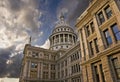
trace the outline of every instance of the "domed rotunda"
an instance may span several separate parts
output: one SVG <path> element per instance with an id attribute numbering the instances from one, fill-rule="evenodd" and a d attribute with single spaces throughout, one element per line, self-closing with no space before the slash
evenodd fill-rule
<path id="1" fill-rule="evenodd" d="M 50 43 L 50 49 L 52 50 L 67 49 L 69 48 L 76 43 L 77 39 L 77 35 L 75 34 L 73 29 L 71 28 L 69 24 L 68 25 L 64 19 L 64 17 L 65 16 L 61 15 L 58 22 L 55 26 L 54 30 L 52 32 L 51 36 L 49 37 Z"/>

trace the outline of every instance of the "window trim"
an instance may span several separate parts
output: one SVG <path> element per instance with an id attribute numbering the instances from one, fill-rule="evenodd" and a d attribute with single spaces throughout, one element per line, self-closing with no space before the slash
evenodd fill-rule
<path id="1" fill-rule="evenodd" d="M 112 10 L 110 6 L 111 5 L 107 5 L 104 9 L 105 14 L 107 19 L 111 18 L 113 13 L 112 14 Z M 105 11 L 109 8 L 110 8 L 110 11 L 108 12 Z M 109 15 L 110 13 L 110 17 Z"/>
<path id="2" fill-rule="evenodd" d="M 114 24 L 110 26 L 113 34 L 115 38 L 116 41 L 120 41 L 117 37 L 116 34 L 120 34 L 120 30 L 117 23 Z M 117 30 L 118 28 L 117 32 L 114 32 L 114 29 L 112 28 L 116 27 L 117 25 Z"/>
<path id="3" fill-rule="evenodd" d="M 103 31 L 105 40 L 107 45 L 107 47 L 111 45 L 112 45 L 113 41 L 111 36 L 109 32 L 109 29 L 106 29 Z M 104 32 L 108 32 L 109 34 L 110 35 L 106 37 L 106 33 Z M 111 39 L 112 42 L 110 44 L 108 40 L 109 39 Z"/>

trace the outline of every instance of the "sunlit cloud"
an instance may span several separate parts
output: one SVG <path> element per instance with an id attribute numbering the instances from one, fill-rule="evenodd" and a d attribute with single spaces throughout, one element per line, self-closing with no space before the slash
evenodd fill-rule
<path id="1" fill-rule="evenodd" d="M 7 78 L 0 78 L 0 82 L 19 82 L 19 79 L 17 78 L 9 78 L 5 77 Z"/>
<path id="2" fill-rule="evenodd" d="M 43 45 L 39 46 L 40 45 L 34 45 L 37 47 L 46 48 L 44 49 L 49 49 L 50 47 L 50 42 L 48 38 Z"/>

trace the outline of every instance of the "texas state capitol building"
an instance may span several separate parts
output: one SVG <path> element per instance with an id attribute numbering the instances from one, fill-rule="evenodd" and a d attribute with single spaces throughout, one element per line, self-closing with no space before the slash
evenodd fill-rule
<path id="1" fill-rule="evenodd" d="M 77 41 L 77 37 L 73 30 L 69 25 L 65 23 L 64 18 L 63 16 L 60 17 L 60 21 L 55 27 L 51 36 L 49 37 L 50 41 L 50 49 L 46 49 L 35 47 L 34 47 L 29 44 L 26 45 L 24 51 L 24 56 L 21 69 L 20 82 L 120 82 L 120 0 L 91 0 L 91 1 L 88 7 L 78 19 L 77 18 L 76 26 L 79 36 L 80 41 L 78 43 Z"/>
<path id="2" fill-rule="evenodd" d="M 60 16 L 59 22 L 56 25 L 49 38 L 50 42 L 50 47 L 49 49 L 45 49 L 37 47 L 31 46 L 30 44 L 26 44 L 25 48 L 24 49 L 24 57 L 22 63 L 20 79 L 20 82 L 81 82 L 82 80 L 81 73 L 81 69 L 80 64 L 81 58 L 79 42 L 77 42 L 77 35 L 75 34 L 73 29 L 65 22 L 64 17 L 65 16 Z"/>

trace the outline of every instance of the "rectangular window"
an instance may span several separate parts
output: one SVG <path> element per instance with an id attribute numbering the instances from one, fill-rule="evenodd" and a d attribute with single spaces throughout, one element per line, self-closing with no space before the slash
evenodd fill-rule
<path id="1" fill-rule="evenodd" d="M 61 68 L 65 67 L 64 66 L 64 61 L 62 61 L 61 64 Z"/>
<path id="2" fill-rule="evenodd" d="M 57 67 L 58 70 L 60 70 L 60 64 L 58 64 Z"/>
<path id="3" fill-rule="evenodd" d="M 90 25 L 92 32 L 92 34 L 95 30 L 94 23 L 92 22 L 91 21 Z"/>
<path id="4" fill-rule="evenodd" d="M 51 79 L 55 79 L 55 73 L 53 72 L 51 72 Z"/>
<path id="5" fill-rule="evenodd" d="M 102 80 L 102 82 L 105 82 L 105 79 L 103 71 L 102 64 L 99 65 L 101 74 Z"/>
<path id="6" fill-rule="evenodd" d="M 97 54 L 99 52 L 98 43 L 97 37 L 96 39 L 94 39 L 95 49 Z"/>
<path id="7" fill-rule="evenodd" d="M 64 70 L 62 70 L 61 72 L 61 76 L 63 79 L 64 75 Z"/>
<path id="8" fill-rule="evenodd" d="M 68 42 L 68 36 L 69 35 L 65 34 L 65 42 Z"/>
<path id="9" fill-rule="evenodd" d="M 85 45 L 83 41 L 82 45 L 83 43 L 83 48 L 84 56 L 84 60 L 86 60 L 86 54 Z"/>
<path id="10" fill-rule="evenodd" d="M 109 5 L 104 9 L 106 14 L 106 15 L 108 19 L 112 16 L 112 11 Z"/>
<path id="11" fill-rule="evenodd" d="M 65 76 L 67 76 L 67 72 L 68 73 L 66 68 L 65 71 Z"/>
<path id="12" fill-rule="evenodd" d="M 31 68 L 37 68 L 38 66 L 38 64 L 37 63 L 33 63 L 32 61 L 31 66 Z"/>
<path id="13" fill-rule="evenodd" d="M 51 64 L 51 70 L 55 70 L 55 65 L 53 64 Z"/>
<path id="14" fill-rule="evenodd" d="M 108 30 L 107 28 L 104 32 L 105 38 L 107 43 L 107 47 L 108 46 L 112 44 L 112 40 Z"/>
<path id="15" fill-rule="evenodd" d="M 48 54 L 44 54 L 44 57 L 45 59 L 49 59 L 49 55 Z"/>
<path id="16" fill-rule="evenodd" d="M 43 72 L 43 79 L 48 79 L 48 72 Z"/>
<path id="17" fill-rule="evenodd" d="M 58 78 L 60 78 L 60 72 L 58 72 Z"/>
<path id="18" fill-rule="evenodd" d="M 65 60 L 65 66 L 67 66 L 67 60 Z"/>
<path id="19" fill-rule="evenodd" d="M 71 68 L 71 72 L 73 75 L 74 72 L 73 71 L 74 69 L 72 65 Z"/>
<path id="20" fill-rule="evenodd" d="M 60 38 L 61 42 L 63 42 L 63 35 L 61 33 Z"/>
<path id="21" fill-rule="evenodd" d="M 33 78 L 37 78 L 37 71 L 35 70 L 31 70 L 30 73 L 30 77 Z"/>
<path id="22" fill-rule="evenodd" d="M 102 11 L 98 13 L 99 25 L 101 25 L 105 20 L 104 16 L 102 12 Z"/>
<path id="23" fill-rule="evenodd" d="M 49 64 L 44 63 L 43 65 L 43 69 L 48 70 L 49 68 Z"/>
<path id="24" fill-rule="evenodd" d="M 113 58 L 112 61 L 113 66 L 116 74 L 117 78 L 120 79 L 120 63 L 119 63 L 117 58 Z"/>
<path id="25" fill-rule="evenodd" d="M 111 26 L 113 33 L 117 42 L 118 41 L 120 40 L 120 29 L 119 31 L 118 26 L 119 25 L 115 24 Z"/>
<path id="26" fill-rule="evenodd" d="M 79 56 L 79 52 L 77 50 L 76 55 L 77 53 L 77 59 L 81 58 Z"/>
<path id="27" fill-rule="evenodd" d="M 36 57 L 38 57 L 38 53 L 36 52 L 32 52 L 32 57 L 38 58 Z"/>
<path id="28" fill-rule="evenodd" d="M 51 55 L 51 59 L 54 60 L 55 60 L 55 56 L 53 55 Z"/>
<path id="29" fill-rule="evenodd" d="M 98 70 L 97 66 L 94 66 L 95 78 L 95 82 L 100 82 L 100 80 Z"/>
<path id="30" fill-rule="evenodd" d="M 89 78 L 88 73 L 87 66 L 85 66 L 86 78 L 87 81 L 85 82 L 89 82 L 88 76 Z"/>
<path id="31" fill-rule="evenodd" d="M 88 25 L 86 28 L 86 33 L 88 37 L 90 34 L 90 30 Z"/>
<path id="32" fill-rule="evenodd" d="M 90 56 L 92 57 L 94 55 L 93 44 L 92 46 L 92 42 L 93 41 L 89 42 L 90 50 Z"/>

